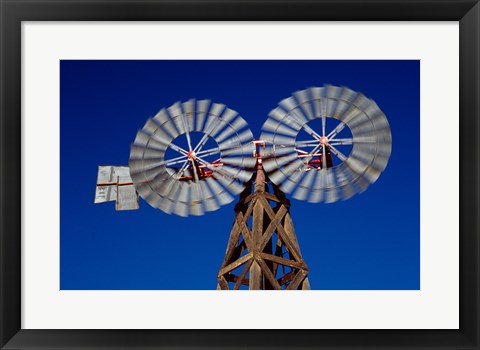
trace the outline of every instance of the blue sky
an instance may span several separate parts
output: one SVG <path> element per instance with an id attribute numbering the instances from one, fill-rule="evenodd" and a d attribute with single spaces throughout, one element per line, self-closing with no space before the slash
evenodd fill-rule
<path id="1" fill-rule="evenodd" d="M 216 276 L 222 261 L 234 217 L 234 202 L 204 216 L 183 218 L 154 209 L 140 198 L 140 210 L 116 212 L 114 202 L 93 205 L 98 165 L 128 165 L 130 146 L 139 128 L 162 108 L 192 98 L 207 99 L 224 104 L 240 113 L 247 122 L 255 137 L 259 137 L 262 125 L 271 109 L 295 91 L 326 84 L 345 86 L 362 93 L 374 100 L 387 116 L 392 132 L 392 153 L 386 169 L 379 179 L 364 192 L 348 200 L 329 204 L 313 204 L 292 199 L 291 212 L 303 256 L 310 269 L 309 278 L 312 289 L 329 290 L 399 290 L 420 288 L 420 119 L 420 61 L 412 61 L 163 61 L 60 61 L 61 113 L 61 141 L 60 289 L 87 290 L 212 290 L 216 288 Z"/>

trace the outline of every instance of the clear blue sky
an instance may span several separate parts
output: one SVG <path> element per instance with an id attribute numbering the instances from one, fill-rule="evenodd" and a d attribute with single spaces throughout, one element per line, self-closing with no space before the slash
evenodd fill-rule
<path id="1" fill-rule="evenodd" d="M 420 61 L 103 61 L 69 61 L 60 61 L 61 79 L 61 144 L 60 289 L 91 290 L 142 290 L 215 289 L 217 272 L 222 261 L 234 217 L 234 202 L 204 216 L 183 218 L 154 209 L 140 198 L 140 210 L 116 212 L 114 202 L 93 205 L 98 165 L 128 165 L 129 151 L 138 129 L 162 108 L 192 98 L 211 99 L 239 112 L 248 123 L 255 137 L 259 137 L 261 128 L 270 110 L 296 90 L 327 84 L 349 87 L 373 99 L 386 114 L 392 133 L 392 153 L 386 169 L 379 179 L 364 192 L 348 200 L 331 204 L 313 204 L 292 199 L 291 211 L 303 256 L 310 269 L 309 279 L 312 289 L 331 290 L 420 289 L 420 196 L 419 192 L 420 158 Z"/>

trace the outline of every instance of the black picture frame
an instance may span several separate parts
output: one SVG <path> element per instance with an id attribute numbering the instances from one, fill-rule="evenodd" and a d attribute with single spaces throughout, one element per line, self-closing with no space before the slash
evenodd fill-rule
<path id="1" fill-rule="evenodd" d="M 0 346 L 4 349 L 79 349 L 83 348 L 152 349 L 197 349 L 224 348 L 228 349 L 299 348 L 319 349 L 336 348 L 369 349 L 374 348 L 429 349 L 479 349 L 479 242 L 478 238 L 479 190 L 479 105 L 480 5 L 477 0 L 221 0 L 121 0 L 0 0 L 1 31 L 0 40 L 1 63 L 0 126 L 1 137 L 0 160 Z M 208 330 L 21 330 L 21 177 L 21 21 L 157 21 L 168 20 L 199 21 L 205 20 L 246 21 L 459 21 L 460 31 L 460 195 L 460 330 Z"/>

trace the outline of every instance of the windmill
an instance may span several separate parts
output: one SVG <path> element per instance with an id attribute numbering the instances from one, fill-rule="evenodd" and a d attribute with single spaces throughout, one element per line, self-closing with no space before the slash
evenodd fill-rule
<path id="1" fill-rule="evenodd" d="M 303 259 L 290 212 L 290 203 L 285 194 L 291 194 L 293 198 L 314 203 L 331 203 L 349 198 L 366 190 L 368 186 L 376 181 L 387 165 L 391 150 L 391 134 L 387 118 L 374 101 L 346 87 L 323 86 L 295 92 L 292 96 L 282 100 L 270 113 L 262 128 L 261 139 L 254 139 L 246 121 L 235 111 L 221 104 L 205 100 L 190 100 L 182 103 L 178 102 L 149 119 L 137 134 L 131 149 L 128 167 L 116 166 L 100 166 L 97 182 L 96 202 L 116 201 L 116 210 L 138 209 L 138 195 L 153 207 L 168 213 L 182 216 L 199 215 L 216 210 L 240 196 L 235 208 L 235 215 L 224 258 L 217 275 L 217 289 L 310 289 L 307 265 Z"/>

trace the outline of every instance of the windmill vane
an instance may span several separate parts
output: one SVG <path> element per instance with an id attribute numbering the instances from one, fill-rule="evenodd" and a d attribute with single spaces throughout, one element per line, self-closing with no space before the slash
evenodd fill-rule
<path id="1" fill-rule="evenodd" d="M 99 166 L 95 203 L 116 201 L 116 210 L 138 210 L 138 195 L 149 204 L 167 213 L 181 216 L 200 215 L 232 202 L 237 195 L 242 194 L 236 208 L 236 219 L 228 246 L 243 251 L 247 250 L 253 255 L 248 259 L 236 261 L 232 250 L 227 252 L 218 277 L 219 289 L 229 289 L 228 283 L 233 283 L 235 290 L 246 284 L 251 289 L 309 289 L 308 270 L 302 259 L 289 214 L 289 203 L 284 194 L 291 194 L 293 198 L 316 203 L 320 202 L 331 203 L 349 198 L 364 191 L 377 180 L 386 167 L 390 156 L 392 139 L 389 124 L 385 115 L 374 101 L 348 88 L 327 85 L 323 87 L 313 87 L 296 92 L 281 101 L 269 114 L 262 127 L 260 139 L 255 139 L 246 122 L 238 113 L 222 104 L 204 100 L 191 100 L 176 103 L 161 110 L 138 131 L 131 148 L 128 166 Z M 281 227 L 258 227 L 246 228 L 252 237 L 242 228 L 248 216 L 265 223 L 254 211 L 259 209 L 272 222 L 281 213 Z M 274 230 L 279 235 L 277 247 L 288 249 L 290 259 L 284 259 L 280 253 L 264 249 Z M 274 265 L 283 264 L 292 270 L 277 279 Z M 246 265 L 241 275 L 233 274 L 235 264 Z M 262 193 L 263 199 L 256 198 L 254 193 Z M 268 195 L 268 183 L 274 193 Z M 278 203 L 274 210 L 270 207 L 271 203 Z M 256 187 L 251 195 L 252 186 Z"/>

